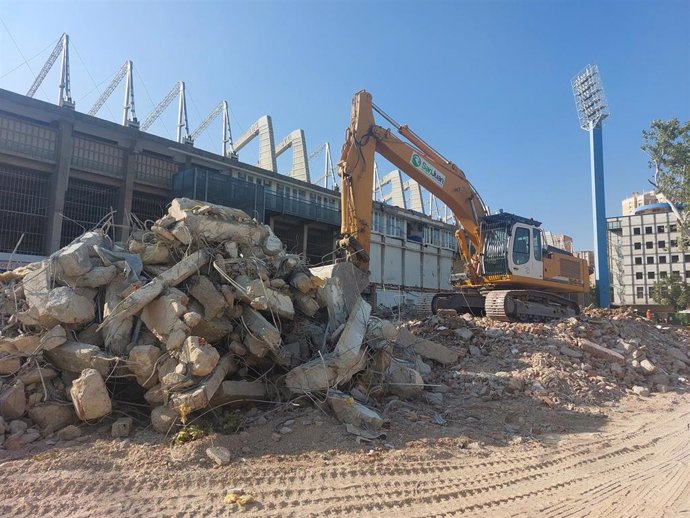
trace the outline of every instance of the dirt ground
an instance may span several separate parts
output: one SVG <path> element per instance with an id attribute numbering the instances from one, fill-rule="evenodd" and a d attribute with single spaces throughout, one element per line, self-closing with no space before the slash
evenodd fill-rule
<path id="1" fill-rule="evenodd" d="M 0 451 L 0 516 L 67 516 L 71 517 L 140 516 L 387 516 L 428 517 L 432 516 L 665 517 L 690 516 L 690 393 L 665 393 L 646 398 L 629 396 L 603 407 L 569 411 L 530 399 L 462 401 L 443 426 L 432 423 L 432 415 L 423 407 L 393 413 L 386 439 L 358 443 L 335 419 L 313 406 L 286 405 L 253 417 L 254 422 L 235 435 L 213 434 L 193 442 L 172 447 L 140 422 L 129 439 L 110 439 L 108 421 L 88 427 L 79 440 L 52 445 L 41 441 L 20 452 Z M 210 445 L 226 446 L 234 455 L 229 466 L 216 467 L 204 453 Z M 240 488 L 256 500 L 243 508 L 224 500 L 231 489 Z M 277 431 L 287 422 L 292 431 L 275 440 Z"/>

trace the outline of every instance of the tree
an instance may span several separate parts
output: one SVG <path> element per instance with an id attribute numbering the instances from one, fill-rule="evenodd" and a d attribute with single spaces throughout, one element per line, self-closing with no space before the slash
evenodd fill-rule
<path id="1" fill-rule="evenodd" d="M 653 183 L 659 192 L 665 196 L 671 204 L 672 208 L 678 219 L 678 224 L 683 236 L 690 236 L 690 209 L 685 214 L 681 207 L 690 208 L 690 121 L 681 124 L 676 117 L 667 121 L 655 120 L 651 123 L 650 129 L 642 131 L 643 139 L 642 150 L 646 152 L 650 158 L 649 166 L 655 171 Z M 688 245 L 687 238 L 679 240 L 683 249 Z"/>
<path id="2" fill-rule="evenodd" d="M 682 280 L 678 274 L 672 274 L 671 276 L 657 281 L 652 287 L 651 293 L 652 297 L 656 303 L 673 306 L 675 310 L 682 310 L 687 308 L 690 303 L 690 287 Z"/>

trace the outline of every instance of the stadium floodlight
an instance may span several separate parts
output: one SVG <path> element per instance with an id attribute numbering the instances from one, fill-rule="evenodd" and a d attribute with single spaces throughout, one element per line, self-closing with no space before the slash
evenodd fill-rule
<path id="1" fill-rule="evenodd" d="M 585 69 L 572 80 L 572 86 L 581 127 L 584 130 L 589 130 L 598 124 L 609 115 L 607 108 L 607 103 L 600 77 L 597 65 L 588 65 Z"/>
<path id="2" fill-rule="evenodd" d="M 599 307 L 607 308 L 610 304 L 610 291 L 607 234 L 605 206 L 603 155 L 602 122 L 609 114 L 606 100 L 597 65 L 589 65 L 571 81 L 581 128 L 589 132 L 590 138 L 590 156 L 593 208 L 595 273 L 597 292 L 597 303 Z"/>

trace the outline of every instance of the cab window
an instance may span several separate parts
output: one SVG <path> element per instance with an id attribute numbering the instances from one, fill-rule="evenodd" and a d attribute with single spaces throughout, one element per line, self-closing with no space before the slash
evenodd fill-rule
<path id="1" fill-rule="evenodd" d="M 535 260 L 540 261 L 542 260 L 542 248 L 541 231 L 537 229 L 533 229 L 533 252 Z"/>
<path id="2" fill-rule="evenodd" d="M 528 228 L 518 227 L 515 232 L 513 248 L 513 260 L 514 264 L 519 265 L 525 264 L 529 261 L 530 255 L 530 233 Z"/>

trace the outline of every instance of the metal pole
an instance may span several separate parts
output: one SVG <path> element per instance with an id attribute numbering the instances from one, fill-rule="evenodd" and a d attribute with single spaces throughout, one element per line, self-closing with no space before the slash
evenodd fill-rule
<path id="1" fill-rule="evenodd" d="M 601 120 L 595 126 L 590 125 L 590 155 L 592 186 L 594 245 L 595 267 L 595 275 L 597 291 L 597 303 L 600 308 L 608 308 L 610 304 L 609 275 L 607 235 L 605 204 L 604 177 L 602 131 Z"/>

